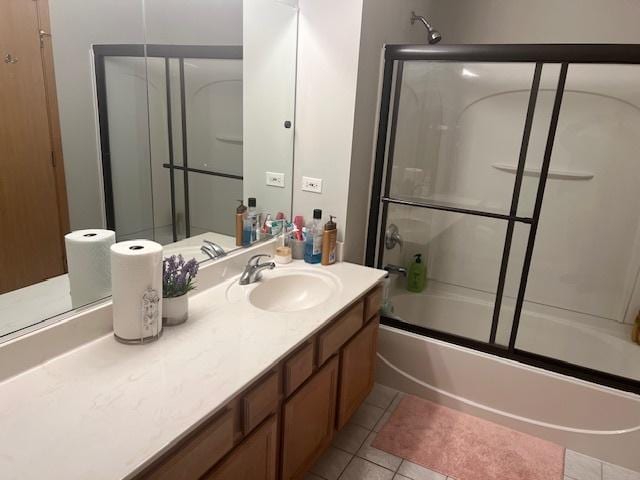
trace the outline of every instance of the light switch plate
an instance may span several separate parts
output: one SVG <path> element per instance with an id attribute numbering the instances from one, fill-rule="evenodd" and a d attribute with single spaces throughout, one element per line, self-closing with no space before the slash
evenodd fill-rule
<path id="1" fill-rule="evenodd" d="M 266 185 L 271 186 L 283 188 L 285 187 L 284 173 L 266 172 Z"/>
<path id="2" fill-rule="evenodd" d="M 302 177 L 302 190 L 317 193 L 322 193 L 322 179 L 315 178 L 309 177 Z"/>

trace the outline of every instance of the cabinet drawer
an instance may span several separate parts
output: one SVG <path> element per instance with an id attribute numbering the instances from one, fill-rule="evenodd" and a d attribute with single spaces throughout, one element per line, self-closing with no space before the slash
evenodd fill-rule
<path id="1" fill-rule="evenodd" d="M 343 314 L 329 327 L 324 331 L 318 335 L 318 365 L 322 365 L 327 359 L 337 352 L 342 345 L 362 327 L 363 320 L 364 305 L 362 299 Z"/>
<path id="2" fill-rule="evenodd" d="M 194 480 L 198 479 L 229 451 L 234 447 L 234 421 L 235 413 L 233 408 L 227 408 L 224 412 L 183 443 L 175 453 L 169 455 L 167 459 L 156 469 L 141 478 L 157 480 Z"/>
<path id="3" fill-rule="evenodd" d="M 277 417 L 273 416 L 248 437 L 212 471 L 202 479 L 204 480 L 275 480 L 277 469 L 276 465 L 277 455 Z"/>
<path id="4" fill-rule="evenodd" d="M 309 342 L 296 352 L 289 359 L 285 361 L 284 368 L 284 379 L 285 397 L 291 395 L 306 379 L 310 377 L 313 372 L 313 356 L 314 352 L 313 343 Z"/>
<path id="5" fill-rule="evenodd" d="M 365 313 L 364 317 L 365 321 L 367 321 L 376 315 L 379 311 L 382 305 L 383 295 L 383 287 L 379 285 L 366 295 L 365 300 Z"/>
<path id="6" fill-rule="evenodd" d="M 242 402 L 243 406 L 243 432 L 246 435 L 256 427 L 269 415 L 276 412 L 278 406 L 280 390 L 280 381 L 278 372 L 273 372 L 262 380 L 245 395 Z"/>

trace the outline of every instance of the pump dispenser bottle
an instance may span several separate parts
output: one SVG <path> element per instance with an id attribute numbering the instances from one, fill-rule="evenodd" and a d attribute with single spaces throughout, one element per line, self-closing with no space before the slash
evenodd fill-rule
<path id="1" fill-rule="evenodd" d="M 321 261 L 322 265 L 330 265 L 336 263 L 337 231 L 337 226 L 334 221 L 335 217 L 330 215 L 330 219 L 324 226 L 322 241 L 322 259 Z"/>
<path id="2" fill-rule="evenodd" d="M 409 269 L 407 281 L 407 288 L 409 292 L 419 293 L 423 291 L 426 285 L 426 266 L 422 261 L 421 254 L 414 255 L 415 259 L 410 266 Z"/>

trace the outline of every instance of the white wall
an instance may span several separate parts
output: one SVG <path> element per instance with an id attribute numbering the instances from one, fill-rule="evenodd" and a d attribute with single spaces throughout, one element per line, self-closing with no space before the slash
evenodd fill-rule
<path id="1" fill-rule="evenodd" d="M 296 1 L 252 0 L 243 11 L 244 26 L 243 51 L 243 97 L 244 101 L 243 130 L 244 141 L 243 148 L 243 180 L 244 198 L 256 197 L 259 208 L 274 215 L 281 210 L 290 219 L 291 212 L 293 173 L 293 142 L 295 125 L 286 130 L 283 123 L 288 120 L 294 123 L 295 103 L 298 7 Z M 284 174 L 284 188 L 266 185 L 266 171 Z"/>
<path id="2" fill-rule="evenodd" d="M 242 45 L 242 8 L 243 0 L 144 0 L 146 30 L 146 39 L 149 44 L 208 45 Z"/>
<path id="3" fill-rule="evenodd" d="M 429 14 L 433 23 L 441 32 L 445 43 L 640 43 L 640 29 L 637 24 L 640 17 L 640 3 L 636 0 L 462 0 L 452 1 L 438 0 Z"/>
<path id="4" fill-rule="evenodd" d="M 363 0 L 300 0 L 296 115 L 294 182 L 293 204 L 295 213 L 311 219 L 313 208 L 321 208 L 326 219 L 330 214 L 337 216 L 340 240 L 344 236 L 342 231 L 347 214 L 347 204 L 354 119 L 362 11 Z M 300 191 L 302 175 L 323 179 L 323 193 L 319 194 Z"/>
<path id="5" fill-rule="evenodd" d="M 136 0 L 50 0 L 51 23 L 54 59 L 62 136 L 62 140 L 71 229 L 103 227 L 104 223 L 102 178 L 95 99 L 92 44 L 125 43 L 144 43 L 142 0 Z"/>

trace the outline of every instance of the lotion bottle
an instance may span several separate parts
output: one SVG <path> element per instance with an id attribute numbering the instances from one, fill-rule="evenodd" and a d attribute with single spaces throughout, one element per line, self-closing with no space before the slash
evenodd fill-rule
<path id="1" fill-rule="evenodd" d="M 335 217 L 330 215 L 330 220 L 325 224 L 322 239 L 322 257 L 321 261 L 322 265 L 330 265 L 336 263 L 337 234 L 337 226 L 334 221 Z"/>

